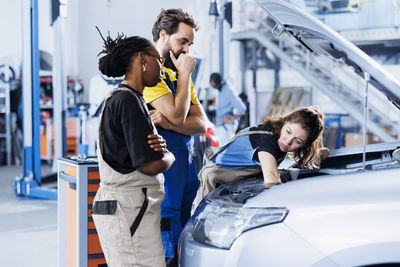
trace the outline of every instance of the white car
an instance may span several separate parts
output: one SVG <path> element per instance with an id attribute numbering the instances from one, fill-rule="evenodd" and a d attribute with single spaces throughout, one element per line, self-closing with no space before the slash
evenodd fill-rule
<path id="1" fill-rule="evenodd" d="M 362 147 L 332 151 L 328 159 L 324 161 L 320 171 L 299 170 L 281 171 L 281 176 L 290 177 L 290 172 L 296 172 L 297 180 L 290 181 L 267 190 L 263 189 L 263 179 L 250 179 L 220 186 L 209 194 L 203 201 L 185 227 L 180 239 L 179 254 L 180 266 L 220 266 L 349 266 L 362 266 L 374 264 L 393 263 L 400 264 L 400 149 L 400 142 L 370 145 L 367 150 L 367 171 L 362 171 Z"/>
<path id="2" fill-rule="evenodd" d="M 222 185 L 206 196 L 186 225 L 181 235 L 178 249 L 180 266 L 185 267 L 208 266 L 228 267 L 239 266 L 249 267 L 266 266 L 377 266 L 385 264 L 400 265 L 400 142 L 394 141 L 385 143 L 333 150 L 327 159 L 323 161 L 320 170 L 302 170 L 289 168 L 280 170 L 281 178 L 287 182 L 268 189 L 263 189 L 262 178 L 244 180 L 229 184 Z M 326 57 L 333 57 L 354 68 L 355 72 L 362 77 L 367 72 L 370 76 L 370 83 L 398 107 L 400 102 L 400 84 L 384 71 L 382 67 L 353 45 L 315 19 L 284 1 L 268 0 L 259 2 L 281 29 L 292 35 L 311 51 Z"/>

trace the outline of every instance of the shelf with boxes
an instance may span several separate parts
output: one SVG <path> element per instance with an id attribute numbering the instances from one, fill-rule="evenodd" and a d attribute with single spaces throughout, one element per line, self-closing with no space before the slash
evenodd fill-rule
<path id="1" fill-rule="evenodd" d="M 40 151 L 41 159 L 44 160 L 51 161 L 54 156 L 54 127 L 53 112 L 54 108 L 53 101 L 53 80 L 51 76 L 41 76 L 40 79 L 40 101 L 39 99 L 41 120 L 40 129 Z M 70 156 L 78 154 L 78 143 L 81 129 L 80 128 L 80 122 L 78 116 L 71 116 L 71 111 L 75 109 L 75 104 L 80 101 L 78 99 L 83 90 L 82 81 L 67 78 L 67 83 L 66 106 L 67 112 L 67 118 L 65 119 L 66 137 L 66 155 Z"/>
<path id="2" fill-rule="evenodd" d="M 10 97 L 10 82 L 13 78 L 11 75 L 10 70 L 13 70 L 7 65 L 1 65 L 0 68 L 0 165 L 4 164 L 11 165 L 11 153 L 12 155 L 11 144 L 12 140 L 11 133 L 11 128 Z"/>

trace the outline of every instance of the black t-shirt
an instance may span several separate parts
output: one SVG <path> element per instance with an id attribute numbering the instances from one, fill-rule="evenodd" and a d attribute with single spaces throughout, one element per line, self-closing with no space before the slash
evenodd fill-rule
<path id="1" fill-rule="evenodd" d="M 100 126 L 103 138 L 103 148 L 102 155 L 107 164 L 115 170 L 123 174 L 126 174 L 136 170 L 136 168 L 145 163 L 161 159 L 163 156 L 162 152 L 157 152 L 149 147 L 147 136 L 155 131 L 143 97 L 140 93 L 125 85 L 119 85 L 128 88 L 133 92 L 125 91 L 120 91 L 115 93 L 108 101 L 102 115 L 102 122 Z"/>
<path id="2" fill-rule="evenodd" d="M 254 149 L 256 149 L 256 153 L 254 153 L 253 160 L 255 160 L 259 162 L 258 153 L 258 152 L 263 151 L 267 152 L 274 156 L 278 164 L 283 160 L 286 154 L 286 152 L 282 152 L 279 147 L 277 140 L 273 135 L 265 134 L 253 134 L 248 136 L 251 144 Z M 255 127 L 250 127 L 250 131 L 261 130 L 269 130 L 268 128 L 266 129 L 261 126 L 263 125 L 259 125 Z"/>

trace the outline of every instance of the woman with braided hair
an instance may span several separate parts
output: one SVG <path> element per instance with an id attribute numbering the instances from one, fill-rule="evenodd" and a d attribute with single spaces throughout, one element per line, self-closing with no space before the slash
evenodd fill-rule
<path id="1" fill-rule="evenodd" d="M 159 135 L 151 119 L 142 95 L 145 86 L 154 86 L 161 81 L 163 59 L 151 42 L 144 38 L 136 36 L 127 38 L 122 34 L 113 39 L 109 36 L 105 40 L 99 31 L 104 43 L 104 48 L 100 53 L 99 68 L 102 73 L 108 76 L 117 77 L 125 76 L 121 84 L 109 94 L 104 103 L 99 122 L 99 135 L 97 152 L 101 182 L 95 197 L 92 212 L 93 218 L 108 266 L 165 266 L 164 253 L 160 232 L 160 205 L 164 198 L 164 177 L 162 173 L 170 167 L 176 158 L 167 150 L 165 140 Z"/>

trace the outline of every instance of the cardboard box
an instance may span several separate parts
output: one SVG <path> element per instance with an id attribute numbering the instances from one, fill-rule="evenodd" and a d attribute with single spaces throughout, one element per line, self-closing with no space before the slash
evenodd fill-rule
<path id="1" fill-rule="evenodd" d="M 346 133 L 345 136 L 345 147 L 363 146 L 363 134 L 361 133 Z M 380 143 L 381 141 L 377 138 L 375 137 L 371 134 L 367 134 L 366 139 L 367 144 L 371 144 Z"/>

